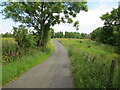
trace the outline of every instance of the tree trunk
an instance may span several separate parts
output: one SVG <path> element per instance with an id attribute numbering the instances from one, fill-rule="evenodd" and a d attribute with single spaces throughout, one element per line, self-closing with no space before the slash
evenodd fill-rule
<path id="1" fill-rule="evenodd" d="M 41 9 L 40 22 L 40 34 L 39 32 L 40 38 L 38 42 L 38 46 L 43 46 L 43 42 L 42 44 L 44 33 L 44 20 L 43 16 L 44 18 L 43 14 L 44 4 L 44 2 L 41 2 Z"/>

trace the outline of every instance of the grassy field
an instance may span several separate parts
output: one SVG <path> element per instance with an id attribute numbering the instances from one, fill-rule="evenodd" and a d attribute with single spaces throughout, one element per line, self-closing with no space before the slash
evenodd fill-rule
<path id="1" fill-rule="evenodd" d="M 17 42 L 13 39 L 15 38 L 2 38 L 2 51 L 5 52 L 9 52 L 11 49 L 11 51 L 15 51 L 17 47 Z"/>
<path id="2" fill-rule="evenodd" d="M 15 56 L 18 52 L 18 47 L 17 43 L 14 38 L 2 38 L 2 63 L 5 63 L 11 61 L 9 60 L 13 60 L 14 56 L 13 58 L 13 54 Z M 20 50 L 19 49 L 19 51 L 20 51 Z M 12 55 L 11 56 L 11 54 L 12 54 Z"/>
<path id="3" fill-rule="evenodd" d="M 47 57 L 48 59 L 48 56 L 52 55 L 54 46 L 52 40 L 48 42 L 47 47 L 43 49 L 41 48 L 31 48 L 26 52 L 23 54 L 19 55 L 15 57 L 14 56 L 14 60 L 10 61 L 7 63 L 3 63 L 2 68 L 2 85 L 3 85 L 14 79 L 18 77 L 25 72 L 34 66 L 40 63 L 46 59 Z M 12 38 L 13 41 L 9 41 L 10 43 L 10 44 L 11 48 L 13 44 L 13 46 L 13 48 L 17 48 L 15 47 L 14 46 L 15 44 L 16 46 L 16 44 Z M 3 49 L 8 47 L 6 46 L 7 47 L 3 46 L 4 47 Z M 8 41 L 5 41 L 6 42 L 8 43 Z M 14 43 L 12 44 L 11 43 L 12 42 Z"/>
<path id="4" fill-rule="evenodd" d="M 114 47 L 103 44 L 101 44 L 97 42 L 85 39 L 58 39 L 66 48 L 68 51 L 70 57 L 72 69 L 73 77 L 74 84 L 75 88 L 107 88 L 112 87 L 117 88 L 119 86 L 118 79 L 118 64 L 117 66 L 118 60 L 118 56 L 115 52 L 114 54 Z M 114 68 L 114 72 L 110 69 L 112 60 L 115 61 L 115 69 L 112 65 L 112 68 Z M 109 71 L 111 70 L 111 72 Z"/>

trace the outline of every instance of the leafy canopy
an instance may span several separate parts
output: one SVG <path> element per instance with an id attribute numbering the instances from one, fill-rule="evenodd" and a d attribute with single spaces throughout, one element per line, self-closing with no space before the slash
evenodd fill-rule
<path id="1" fill-rule="evenodd" d="M 45 24 L 47 24 L 49 26 L 54 26 L 55 24 L 59 24 L 60 22 L 67 23 L 73 23 L 73 22 L 72 18 L 77 16 L 75 15 L 81 11 L 79 10 L 83 10 L 85 11 L 89 10 L 87 8 L 86 2 L 18 2 L 20 3 L 16 2 L 5 2 L 1 4 L 3 5 L 1 6 L 6 6 L 2 11 L 2 12 L 5 17 L 5 19 L 10 18 L 11 18 L 16 22 L 20 22 L 24 24 L 28 24 L 26 25 L 30 27 L 35 27 L 33 28 L 38 29 L 39 24 L 40 26 L 41 17 L 41 15 L 43 19 Z M 78 23 L 79 25 L 78 21 L 76 22 L 74 22 L 74 26 L 78 29 Z M 41 7 L 42 9 L 41 5 L 43 5 L 43 9 L 44 9 L 42 13 L 41 11 Z"/>
<path id="2" fill-rule="evenodd" d="M 87 2 L 29 2 L 29 0 L 23 0 L 23 2 L 10 2 L 10 1 L 2 3 L 1 5 L 6 7 L 2 10 L 2 13 L 5 17 L 5 19 L 10 18 L 12 18 L 15 22 L 19 22 L 28 27 L 32 27 L 37 31 L 36 34 L 39 37 L 38 44 L 40 46 L 45 44 L 44 39 L 46 40 L 47 43 L 46 37 L 48 37 L 48 34 L 51 26 L 54 26 L 55 24 L 64 23 L 73 23 L 73 25 L 78 31 L 79 23 L 78 21 L 73 21 L 73 17 L 74 19 L 76 16 L 81 10 L 85 11 L 89 10 L 87 8 Z"/>

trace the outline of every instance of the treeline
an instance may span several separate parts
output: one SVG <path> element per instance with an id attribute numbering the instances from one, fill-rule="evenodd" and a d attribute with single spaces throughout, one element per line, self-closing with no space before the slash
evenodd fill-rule
<path id="1" fill-rule="evenodd" d="M 6 32 L 6 33 L 0 35 L 3 37 L 14 37 L 12 33 L 10 33 Z"/>
<path id="2" fill-rule="evenodd" d="M 113 9 L 109 14 L 108 12 L 100 17 L 102 21 L 103 19 L 104 23 L 104 26 L 103 27 L 99 27 L 94 30 L 91 34 L 91 39 L 99 42 L 102 43 L 108 44 L 116 47 L 117 54 L 118 52 L 120 55 L 120 5 L 117 9 Z"/>
<path id="3" fill-rule="evenodd" d="M 90 34 L 82 33 L 81 34 L 77 32 L 65 32 L 65 34 L 62 33 L 64 32 L 59 31 L 61 32 L 54 32 L 54 30 L 55 29 L 51 28 L 49 34 L 49 39 L 52 38 L 71 38 L 84 39 L 89 39 L 90 38 Z M 21 39 L 23 35 L 23 39 L 27 39 L 24 37 L 27 37 L 29 35 L 33 35 L 35 39 L 35 35 L 37 35 L 33 32 L 28 31 L 30 32 L 28 32 L 25 28 L 26 27 L 23 27 L 19 28 L 20 29 L 14 31 L 13 34 L 11 33 L 6 32 L 5 34 L 1 34 L 3 38 L 6 37 L 11 37 L 20 38 L 18 39 L 19 41 L 17 42 L 21 42 L 25 40 L 20 41 L 20 40 Z M 21 37 L 21 38 L 19 37 L 20 35 Z M 31 39 L 31 37 L 28 38 Z"/>
<path id="4" fill-rule="evenodd" d="M 65 34 L 62 33 L 64 32 L 59 31 L 61 32 L 56 32 L 52 33 L 52 38 L 70 38 L 83 39 L 88 38 L 86 39 L 90 38 L 90 35 L 85 33 L 81 33 L 81 34 L 77 32 L 65 32 Z"/>

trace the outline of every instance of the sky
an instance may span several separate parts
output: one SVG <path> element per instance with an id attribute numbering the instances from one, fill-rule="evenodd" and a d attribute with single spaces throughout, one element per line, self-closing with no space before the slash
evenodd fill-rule
<path id="1" fill-rule="evenodd" d="M 88 5 L 88 12 L 81 11 L 79 14 L 78 13 L 76 18 L 74 18 L 74 20 L 78 20 L 80 22 L 80 26 L 78 31 L 74 28 L 72 24 L 64 24 L 62 23 L 58 25 L 58 24 L 51 28 L 54 28 L 55 32 L 60 32 L 58 31 L 66 32 L 64 31 L 73 32 L 85 33 L 89 34 L 90 33 L 98 27 L 102 27 L 104 23 L 100 18 L 100 16 L 103 16 L 101 15 L 107 13 L 105 12 L 110 12 L 113 8 L 117 8 L 118 6 L 118 1 L 120 0 L 109 0 L 109 2 L 105 0 L 101 0 L 98 2 L 97 2 L 94 0 L 90 1 L 92 0 L 88 0 L 87 7 Z M 12 30 L 12 27 L 15 26 L 21 25 L 19 23 L 15 23 L 12 19 L 3 19 L 1 18 L 5 17 L 0 14 L 0 33 L 4 33 L 13 31 Z M 4 8 L 0 7 L 0 11 L 1 10 Z"/>

